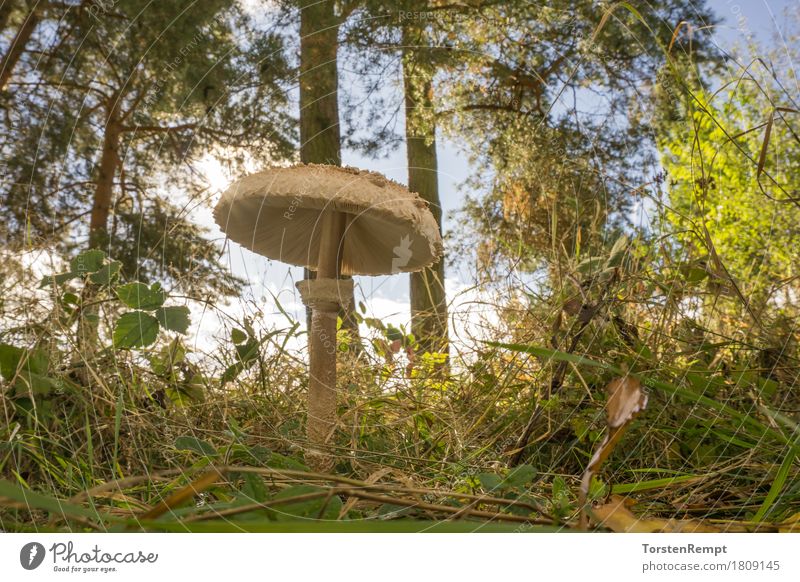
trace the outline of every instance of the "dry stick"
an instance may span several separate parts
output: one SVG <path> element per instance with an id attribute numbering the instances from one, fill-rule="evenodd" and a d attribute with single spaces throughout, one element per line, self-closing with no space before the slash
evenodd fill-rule
<path id="1" fill-rule="evenodd" d="M 181 469 L 175 469 L 160 472 L 156 475 L 142 475 L 134 476 L 113 480 L 99 485 L 87 490 L 81 491 L 69 499 L 69 503 L 78 504 L 85 498 L 91 501 L 93 497 L 110 490 L 118 490 L 121 494 L 124 487 L 128 487 L 142 483 L 148 483 L 154 480 L 166 479 L 168 475 L 181 474 L 185 472 Z M 57 519 L 53 516 L 48 525 L 52 527 L 56 524 Z"/>
<path id="2" fill-rule="evenodd" d="M 254 467 L 219 466 L 215 468 L 221 473 L 235 472 L 252 473 L 284 477 L 296 477 L 307 481 L 313 479 L 343 483 L 351 486 L 387 492 L 403 493 L 411 495 L 433 495 L 466 499 L 494 505 L 523 507 L 539 513 L 550 520 L 555 519 L 543 511 L 541 507 L 534 503 L 488 496 L 423 488 L 399 487 L 383 484 L 374 484 L 336 475 L 327 474 L 287 469 L 275 469 Z"/>
<path id="3" fill-rule="evenodd" d="M 547 523 L 553 524 L 556 520 L 541 509 L 538 505 L 528 502 L 471 494 L 422 488 L 398 487 L 382 484 L 373 484 L 341 476 L 328 474 L 288 469 L 277 469 L 242 466 L 218 466 L 212 469 L 221 475 L 233 472 L 250 473 L 282 477 L 295 477 L 307 481 L 311 480 L 330 481 L 341 483 L 350 486 L 387 492 L 423 495 L 433 495 L 466 499 L 494 505 L 523 507 L 534 511 L 548 519 Z M 442 505 L 457 513 L 461 509 Z M 186 491 L 195 484 L 185 487 Z M 493 515 L 493 512 L 484 512 Z M 349 491 L 356 491 L 350 488 Z"/>
<path id="4" fill-rule="evenodd" d="M 123 478 L 106 482 L 87 490 L 81 491 L 69 499 L 69 503 L 78 503 L 85 498 L 89 498 L 113 489 L 118 489 L 121 493 L 123 488 L 133 486 L 142 483 L 148 483 L 154 480 L 162 480 L 172 475 L 186 473 L 181 469 L 174 469 L 172 470 L 162 471 L 155 475 L 140 475 Z"/>
<path id="5" fill-rule="evenodd" d="M 331 491 L 335 491 L 335 488 L 327 491 L 321 491 L 280 499 L 243 505 L 221 510 L 212 510 L 206 513 L 189 517 L 183 520 L 184 523 L 209 520 L 210 519 L 226 517 L 249 512 L 260 509 L 264 509 L 284 504 L 312 500 L 327 496 L 331 496 Z"/>
<path id="6" fill-rule="evenodd" d="M 546 519 L 533 518 L 480 510 L 472 510 L 464 511 L 465 508 L 458 508 L 449 506 L 416 501 L 374 494 L 356 490 L 344 489 L 343 493 L 366 500 L 385 504 L 398 505 L 432 511 L 442 512 L 452 514 L 464 514 L 472 516 L 485 518 L 490 520 L 507 521 L 518 523 L 530 523 L 544 525 L 554 525 L 553 521 Z"/>
<path id="7" fill-rule="evenodd" d="M 456 518 L 465 515 L 500 521 L 509 521 L 517 523 L 531 523 L 543 525 L 553 525 L 553 520 L 526 517 L 466 508 L 459 508 L 382 495 L 378 495 L 362 491 L 345 488 L 333 488 L 327 491 L 316 492 L 283 499 L 245 505 L 218 511 L 213 511 L 202 515 L 186 518 L 185 522 L 203 521 L 216 518 L 227 517 L 252 511 L 289 503 L 312 500 L 325 497 L 327 501 L 335 495 L 342 494 L 364 500 L 378 503 L 402 506 L 447 513 Z"/>
<path id="8" fill-rule="evenodd" d="M 140 519 L 155 519 L 211 486 L 227 473 L 232 472 L 253 473 L 276 476 L 291 476 L 344 483 L 352 486 L 398 493 L 432 494 L 473 499 L 477 502 L 483 502 L 495 504 L 524 506 L 545 515 L 539 508 L 532 504 L 496 498 L 484 498 L 480 496 L 450 492 L 438 492 L 434 490 L 399 487 L 395 488 L 384 485 L 377 485 L 334 475 L 292 470 L 279 470 L 255 467 L 220 466 L 212 468 L 188 485 L 140 516 Z M 327 496 L 332 497 L 334 491 L 367 500 L 455 514 L 461 514 L 520 523 L 555 524 L 554 519 L 548 515 L 546 519 L 530 518 L 468 508 L 461 508 L 372 494 L 349 488 L 334 489 L 328 491 L 312 493 L 313 497 L 300 496 L 234 508 L 216 513 L 221 516 L 234 514 L 270 506 L 277 502 L 282 503 Z M 205 516 L 200 516 L 195 519 L 210 519 Z"/>

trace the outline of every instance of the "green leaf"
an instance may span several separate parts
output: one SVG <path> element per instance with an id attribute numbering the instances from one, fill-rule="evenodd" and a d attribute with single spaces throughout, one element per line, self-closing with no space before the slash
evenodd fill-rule
<path id="1" fill-rule="evenodd" d="M 760 522 L 768 515 L 773 507 L 786 483 L 795 460 L 796 456 L 796 452 L 793 448 L 789 448 L 786 453 L 774 479 L 766 496 L 755 516 L 753 517 L 753 521 Z"/>
<path id="2" fill-rule="evenodd" d="M 569 505 L 569 490 L 564 479 L 560 476 L 556 476 L 553 480 L 551 489 L 552 493 L 552 503 L 554 508 L 558 510 L 566 509 Z"/>
<path id="3" fill-rule="evenodd" d="M 21 348 L 7 344 L 0 344 L 0 372 L 5 380 L 10 380 L 15 374 L 21 358 L 26 351 Z"/>
<path id="4" fill-rule="evenodd" d="M 386 336 L 389 341 L 395 341 L 402 340 L 404 337 L 402 331 L 395 327 L 390 324 L 386 331 Z"/>
<path id="5" fill-rule="evenodd" d="M 252 473 L 244 473 L 244 484 L 240 492 L 246 497 L 249 502 L 266 502 L 269 496 L 267 488 L 264 483 L 263 479 L 259 475 Z"/>
<path id="6" fill-rule="evenodd" d="M 491 342 L 484 342 L 493 347 L 504 348 L 515 352 L 526 353 L 533 355 L 545 360 L 562 361 L 594 367 L 608 368 L 610 372 L 618 370 L 611 366 L 580 356 L 556 350 L 531 345 L 521 344 L 511 344 L 489 341 Z"/>
<path id="7" fill-rule="evenodd" d="M 66 282 L 79 276 L 77 273 L 71 272 L 67 272 L 59 274 L 47 276 L 43 278 L 40 284 L 40 288 L 44 288 L 51 285 L 57 286 L 62 284 Z"/>
<path id="8" fill-rule="evenodd" d="M 259 342 L 252 337 L 249 341 L 242 345 L 237 345 L 236 348 L 237 354 L 240 360 L 245 363 L 256 359 L 258 352 Z"/>
<path id="9" fill-rule="evenodd" d="M 251 366 L 256 361 L 259 347 L 259 342 L 255 339 L 251 337 L 246 343 L 236 345 L 235 347 L 239 361 L 226 368 L 221 377 L 221 382 L 223 385 L 233 380 L 243 371 Z"/>
<path id="10" fill-rule="evenodd" d="M 49 357 L 46 351 L 39 349 L 35 349 L 31 350 L 14 346 L 9 344 L 0 344 L 0 373 L 4 379 L 9 381 L 16 375 L 19 368 L 20 373 L 25 372 L 43 375 L 47 373 L 49 366 Z"/>
<path id="11" fill-rule="evenodd" d="M 79 302 L 79 298 L 76 294 L 69 292 L 65 292 L 62 296 L 62 302 L 66 305 L 77 305 Z"/>
<path id="12" fill-rule="evenodd" d="M 365 317 L 364 322 L 370 329 L 384 330 L 386 329 L 385 324 L 379 318 L 375 318 Z"/>
<path id="13" fill-rule="evenodd" d="M 170 344 L 164 347 L 156 354 L 151 356 L 149 359 L 153 372 L 160 376 L 170 376 L 173 371 L 174 366 L 183 362 L 185 358 L 186 352 L 185 348 L 177 337 Z"/>
<path id="14" fill-rule="evenodd" d="M 623 235 L 619 237 L 613 246 L 609 254 L 609 257 L 606 263 L 606 268 L 615 267 L 620 265 L 628 249 L 629 244 L 629 240 L 627 236 L 623 234 Z"/>
<path id="15" fill-rule="evenodd" d="M 538 473 L 532 465 L 519 465 L 511 470 L 503 481 L 503 488 L 515 488 L 522 489 L 532 481 Z"/>
<path id="16" fill-rule="evenodd" d="M 243 463 L 269 466 L 268 464 L 271 457 L 272 453 L 269 449 L 260 445 L 255 445 L 251 447 L 239 444 L 232 446 L 231 455 L 232 461 L 238 461 Z"/>
<path id="17" fill-rule="evenodd" d="M 196 374 L 189 380 L 176 385 L 167 387 L 166 393 L 172 402 L 179 406 L 185 406 L 192 402 L 203 402 L 205 399 L 204 383 L 201 375 Z"/>
<path id="18" fill-rule="evenodd" d="M 78 254 L 70 263 L 70 270 L 78 276 L 82 276 L 91 273 L 95 273 L 102 268 L 106 255 L 102 250 L 96 249 L 91 249 Z"/>
<path id="19" fill-rule="evenodd" d="M 160 308 L 163 304 L 166 298 L 164 291 L 160 289 L 160 285 L 156 284 L 149 288 L 144 284 L 139 282 L 135 282 L 116 287 L 116 293 L 119 299 L 127 306 L 135 309 L 152 310 Z"/>
<path id="20" fill-rule="evenodd" d="M 202 456 L 214 457 L 218 454 L 215 448 L 205 441 L 193 436 L 179 436 L 175 442 L 175 448 L 179 450 L 196 452 Z"/>
<path id="21" fill-rule="evenodd" d="M 182 334 L 186 334 L 190 323 L 190 311 L 188 307 L 184 306 L 171 306 L 169 307 L 162 307 L 156 310 L 155 315 L 161 325 L 168 330 L 175 331 Z"/>
<path id="22" fill-rule="evenodd" d="M 121 268 L 121 262 L 117 261 L 113 261 L 103 266 L 96 272 L 90 275 L 90 281 L 99 285 L 107 285 L 117 278 Z"/>
<path id="23" fill-rule="evenodd" d="M 141 311 L 124 313 L 117 321 L 116 325 L 113 332 L 113 346 L 121 348 L 145 347 L 155 342 L 158 334 L 159 327 L 159 323 L 157 319 L 151 315 Z"/>
<path id="24" fill-rule="evenodd" d="M 299 461 L 290 457 L 274 452 L 270 454 L 270 458 L 266 465 L 271 468 L 282 469 L 288 469 L 304 471 L 308 471 L 309 469 L 306 465 Z"/>
<path id="25" fill-rule="evenodd" d="M 231 332 L 231 339 L 234 344 L 240 344 L 244 342 L 247 338 L 247 334 L 243 331 L 237 328 L 233 328 Z"/>
<path id="26" fill-rule="evenodd" d="M 14 394 L 18 396 L 25 396 L 30 394 L 46 396 L 52 392 L 58 390 L 62 385 L 61 381 L 37 373 L 26 370 L 21 370 L 14 384 Z"/>
<path id="27" fill-rule="evenodd" d="M 492 473 L 481 473 L 476 476 L 482 487 L 485 491 L 490 493 L 499 489 L 503 480 L 499 475 Z"/>

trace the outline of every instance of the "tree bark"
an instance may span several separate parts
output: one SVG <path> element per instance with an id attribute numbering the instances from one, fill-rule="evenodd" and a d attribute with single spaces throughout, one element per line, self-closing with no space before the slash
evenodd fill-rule
<path id="1" fill-rule="evenodd" d="M 337 63 L 339 22 L 334 12 L 334 2 L 330 0 L 301 0 L 300 46 L 300 154 L 302 162 L 341 166 L 341 154 L 338 100 L 338 74 Z"/>
<path id="2" fill-rule="evenodd" d="M 89 242 L 89 248 L 101 248 L 108 243 L 108 224 L 113 198 L 113 188 L 115 177 L 120 165 L 119 151 L 122 128 L 120 117 L 120 98 L 115 95 L 109 101 L 101 158 L 90 217 Z"/>
<path id="3" fill-rule="evenodd" d="M 441 232 L 442 212 L 438 189 L 438 168 L 434 117 L 430 114 L 433 107 L 433 91 L 432 82 L 435 71 L 430 59 L 420 47 L 420 39 L 424 36 L 421 29 L 407 25 L 403 30 L 403 71 L 405 98 L 406 136 L 409 190 L 417 193 L 428 202 Z M 423 352 L 449 353 L 446 294 L 444 284 L 444 261 L 440 260 L 432 266 L 410 274 L 411 329 Z"/>
<path id="4" fill-rule="evenodd" d="M 335 13 L 335 1 L 301 0 L 300 37 L 300 156 L 302 162 L 341 166 L 341 141 L 338 102 L 338 36 L 340 20 Z M 352 307 L 340 311 L 344 327 L 350 334 L 354 345 L 359 345 L 359 329 Z M 307 328 L 311 329 L 311 311 L 307 310 Z M 313 278 L 314 273 L 306 269 L 304 276 L 307 280 Z"/>
<path id="5" fill-rule="evenodd" d="M 0 91 L 4 91 L 29 41 L 41 18 L 41 10 L 40 3 L 37 3 L 31 11 L 26 15 L 25 19 L 18 30 L 7 51 L 0 61 Z M 1 14 L 6 21 L 10 13 L 10 7 L 7 13 Z"/>

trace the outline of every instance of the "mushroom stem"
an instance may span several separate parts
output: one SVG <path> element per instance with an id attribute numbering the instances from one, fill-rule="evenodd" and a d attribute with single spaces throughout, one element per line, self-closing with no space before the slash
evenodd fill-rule
<path id="1" fill-rule="evenodd" d="M 317 274 L 317 278 L 328 279 L 339 278 L 341 262 L 340 247 L 345 230 L 346 220 L 346 214 L 334 211 L 327 211 L 321 218 L 321 232 L 320 247 Z"/>
<path id="2" fill-rule="evenodd" d="M 311 321 L 309 352 L 309 364 L 308 413 L 306 431 L 310 447 L 307 460 L 313 469 L 324 472 L 333 469 L 334 459 L 324 451 L 334 429 L 336 420 L 336 387 L 337 319 L 339 304 L 333 303 L 314 303 Z M 341 259 L 339 249 L 345 231 L 346 215 L 335 211 L 325 212 L 321 220 L 321 239 L 317 275 L 317 279 L 339 279 Z"/>

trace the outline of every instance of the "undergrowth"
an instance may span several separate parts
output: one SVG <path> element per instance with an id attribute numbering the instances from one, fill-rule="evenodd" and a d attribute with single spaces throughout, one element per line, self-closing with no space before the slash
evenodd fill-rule
<path id="1" fill-rule="evenodd" d="M 793 332 L 787 332 L 785 311 L 763 316 L 758 334 L 737 334 L 738 319 L 721 319 L 715 328 L 702 327 L 687 296 L 728 303 L 728 311 L 746 317 L 734 298 L 719 296 L 708 276 L 680 277 L 660 258 L 665 249 L 654 243 L 621 237 L 603 254 L 565 264 L 564 287 L 544 298 L 526 292 L 505 303 L 504 323 L 491 333 L 502 342 L 478 341 L 470 352 L 455 352 L 446 368 L 438 355 L 419 356 L 411 367 L 400 352 L 415 338 L 362 315 L 364 350 L 356 351 L 345 331 L 340 331 L 339 422 L 332 452 L 338 461 L 333 475 L 312 474 L 303 461 L 306 372 L 303 353 L 288 347 L 303 335 L 299 325 L 268 331 L 252 320 L 225 323 L 226 340 L 206 354 L 187 346 L 190 310 L 156 285 L 119 281 L 113 261 L 97 250 L 80 254 L 65 273 L 43 279 L 41 291 L 5 286 L 6 309 L 18 309 L 17 301 L 34 301 L 26 322 L 0 331 L 3 421 L 0 431 L 0 526 L 5 530 L 209 530 L 240 531 L 343 530 L 389 531 L 433 529 L 527 531 L 575 526 L 579 480 L 605 431 L 605 386 L 618 376 L 638 377 L 649 394 L 649 406 L 634 422 L 591 487 L 590 497 L 599 503 L 613 493 L 638 498 L 641 511 L 653 516 L 743 523 L 754 529 L 785 520 L 800 511 L 800 490 L 797 479 L 797 357 Z"/>

